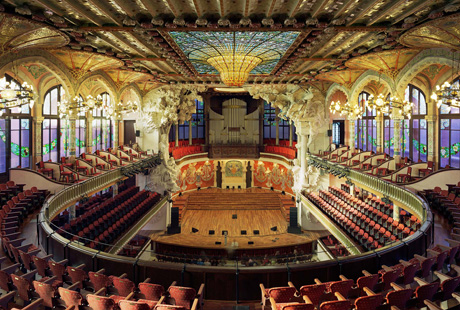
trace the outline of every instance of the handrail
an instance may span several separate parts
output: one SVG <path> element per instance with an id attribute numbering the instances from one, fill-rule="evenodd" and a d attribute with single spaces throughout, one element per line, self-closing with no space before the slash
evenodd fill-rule
<path id="1" fill-rule="evenodd" d="M 399 186 L 374 176 L 351 169 L 348 169 L 339 164 L 334 163 L 311 154 L 309 154 L 309 160 L 310 164 L 315 164 L 326 170 L 334 170 L 339 171 L 351 181 L 358 183 L 371 190 L 379 193 L 391 200 L 398 202 L 403 205 L 406 210 L 415 215 L 423 222 L 427 220 L 427 214 L 428 206 L 415 194 Z"/>

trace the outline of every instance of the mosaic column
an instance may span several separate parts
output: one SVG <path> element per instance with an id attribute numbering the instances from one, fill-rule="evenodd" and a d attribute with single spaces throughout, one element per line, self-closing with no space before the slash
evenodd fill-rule
<path id="1" fill-rule="evenodd" d="M 376 140 L 377 148 L 376 146 L 377 153 L 383 153 L 383 142 L 382 144 L 383 138 L 382 136 L 383 132 L 383 114 L 380 114 L 375 117 L 376 125 Z"/>
<path id="2" fill-rule="evenodd" d="M 293 143 L 293 125 L 290 121 L 289 128 L 289 146 L 292 147 Z"/>
<path id="3" fill-rule="evenodd" d="M 35 152 L 34 156 L 35 158 L 35 162 L 43 161 L 42 160 L 42 125 L 44 118 L 45 117 L 36 117 L 35 120 L 34 124 L 35 140 Z"/>
<path id="4" fill-rule="evenodd" d="M 193 144 L 192 135 L 192 119 L 190 119 L 189 124 L 189 128 L 188 126 L 189 132 L 189 145 L 192 145 Z"/>
<path id="5" fill-rule="evenodd" d="M 401 126 L 403 118 L 402 118 L 398 116 L 393 118 L 394 122 L 394 136 L 393 134 L 394 140 L 394 155 L 395 163 L 399 163 L 401 158 Z"/>
<path id="6" fill-rule="evenodd" d="M 350 117 L 348 118 L 349 122 L 349 145 L 351 152 L 354 152 L 355 150 L 355 122 L 356 118 L 352 118 Z"/>
<path id="7" fill-rule="evenodd" d="M 279 145 L 279 123 L 280 119 L 278 115 L 279 110 L 277 109 L 275 121 L 276 125 L 276 140 L 275 144 L 278 145 Z"/>
<path id="8" fill-rule="evenodd" d="M 398 221 L 400 220 L 400 210 L 399 206 L 393 205 L 393 220 Z"/>
<path id="9" fill-rule="evenodd" d="M 93 144 L 92 137 L 92 119 L 93 121 L 92 113 L 88 112 L 87 114 L 86 133 L 86 153 L 92 153 L 92 148 Z"/>
<path id="10" fill-rule="evenodd" d="M 76 153 L 76 120 L 75 118 L 71 118 L 70 120 L 69 118 L 70 135 L 69 148 L 69 154 L 71 157 L 75 157 Z"/>
<path id="11" fill-rule="evenodd" d="M 179 126 L 177 122 L 175 125 L 175 147 L 178 147 L 179 145 Z"/>
<path id="12" fill-rule="evenodd" d="M 436 162 L 437 158 L 436 159 L 435 144 L 435 132 L 436 122 L 437 118 L 436 115 L 426 115 L 425 118 L 427 125 L 427 135 L 428 133 L 427 142 L 427 161 L 431 161 Z"/>
<path id="13" fill-rule="evenodd" d="M 113 145 L 114 149 L 117 149 L 119 145 L 119 121 L 120 120 L 116 119 L 114 121 L 114 126 L 113 141 Z"/>
<path id="14" fill-rule="evenodd" d="M 306 160 L 307 156 L 307 147 L 310 122 L 305 120 L 306 121 L 299 121 L 297 126 L 296 124 L 296 126 L 298 133 L 298 137 L 300 137 L 300 147 L 298 150 L 297 158 L 299 159 L 300 163 L 300 172 L 299 181 L 302 185 L 306 183 L 305 179 L 305 175 L 307 166 Z"/>

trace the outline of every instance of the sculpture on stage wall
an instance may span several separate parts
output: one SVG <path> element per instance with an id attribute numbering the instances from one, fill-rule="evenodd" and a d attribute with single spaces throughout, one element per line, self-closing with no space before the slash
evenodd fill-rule
<path id="1" fill-rule="evenodd" d="M 169 156 L 169 131 L 172 125 L 178 122 L 182 123 L 190 120 L 196 108 L 195 100 L 202 100 L 201 96 L 197 95 L 199 91 L 203 91 L 206 89 L 188 85 L 186 86 L 167 86 L 159 88 L 147 94 L 144 100 L 144 104 L 140 112 L 139 124 L 143 132 L 148 133 L 157 132 L 159 145 L 159 155 L 162 160 L 162 164 L 154 168 L 150 173 L 150 179 L 145 187 L 149 190 L 161 193 L 165 191 L 174 192 L 179 190 L 177 183 L 177 177 L 180 172 L 173 158 Z"/>

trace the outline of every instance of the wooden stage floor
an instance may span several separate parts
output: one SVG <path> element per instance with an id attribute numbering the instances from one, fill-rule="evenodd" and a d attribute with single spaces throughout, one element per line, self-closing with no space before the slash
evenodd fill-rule
<path id="1" fill-rule="evenodd" d="M 250 189 L 230 190 L 212 188 L 190 193 L 182 199 L 183 207 L 181 217 L 181 234 L 167 235 L 166 232 L 155 233 L 151 235 L 151 239 L 158 243 L 196 248 L 221 249 L 257 249 L 298 245 L 311 242 L 325 235 L 324 231 L 318 232 L 304 232 L 300 235 L 291 234 L 287 233 L 288 223 L 285 217 L 285 211 L 278 193 L 272 191 L 254 188 Z M 227 238 L 222 234 L 227 230 Z M 214 231 L 214 235 L 210 235 L 209 231 Z M 199 230 L 192 233 L 192 228 Z M 277 231 L 272 230 L 275 226 Z M 254 230 L 258 231 L 257 235 Z"/>

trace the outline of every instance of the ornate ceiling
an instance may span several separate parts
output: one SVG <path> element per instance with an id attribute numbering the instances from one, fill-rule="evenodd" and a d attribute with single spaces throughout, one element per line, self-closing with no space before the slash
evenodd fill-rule
<path id="1" fill-rule="evenodd" d="M 459 22 L 460 1 L 443 0 L 231 0 L 50 0 L 0 0 L 0 55 L 15 49 L 38 48 L 48 49 L 81 79 L 87 71 L 104 70 L 119 88 L 133 82 L 144 92 L 160 85 L 179 83 L 194 83 L 214 86 L 221 84 L 218 73 L 203 61 L 213 48 L 218 45 L 230 48 L 242 48 L 267 55 L 266 60 L 253 71 L 247 83 L 315 83 L 319 85 L 336 82 L 348 87 L 368 68 L 386 73 L 397 72 L 422 48 L 440 47 L 459 48 L 460 26 Z M 255 44 L 244 44 L 242 38 L 250 38 Z"/>

